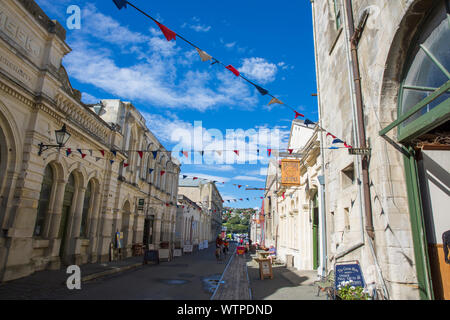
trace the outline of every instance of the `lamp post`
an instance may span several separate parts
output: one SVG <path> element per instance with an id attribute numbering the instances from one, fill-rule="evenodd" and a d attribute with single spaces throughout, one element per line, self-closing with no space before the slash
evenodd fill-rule
<path id="1" fill-rule="evenodd" d="M 61 130 L 55 130 L 55 133 L 57 145 L 46 145 L 41 142 L 38 146 L 39 146 L 39 150 L 38 155 L 41 156 L 43 152 L 51 148 L 56 148 L 60 149 L 64 146 L 71 136 L 67 131 L 66 129 L 66 125 L 64 124 Z"/>

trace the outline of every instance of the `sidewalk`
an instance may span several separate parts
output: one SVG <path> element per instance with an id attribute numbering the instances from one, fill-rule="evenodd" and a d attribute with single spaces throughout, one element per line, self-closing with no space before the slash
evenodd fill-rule
<path id="1" fill-rule="evenodd" d="M 260 280 L 259 267 L 257 262 L 253 260 L 257 255 L 249 255 L 249 259 L 247 261 L 247 268 L 249 277 L 253 300 L 326 300 L 326 295 L 322 291 L 318 297 L 317 294 L 317 288 L 313 283 L 316 279 L 317 271 L 300 271 L 286 268 L 284 265 L 273 265 L 272 269 L 274 278 L 270 279 Z"/>
<path id="2" fill-rule="evenodd" d="M 70 275 L 66 273 L 66 267 L 58 270 L 47 270 L 37 272 L 27 277 L 0 284 L 0 298 L 5 300 L 26 299 L 41 299 L 45 297 L 47 292 L 51 290 L 55 293 L 59 291 L 67 291 L 66 284 L 67 279 Z M 104 276 L 113 274 L 140 267 L 143 265 L 143 256 L 137 256 L 117 261 L 102 263 L 80 265 L 81 273 L 81 281 L 84 282 L 90 281 Z"/>

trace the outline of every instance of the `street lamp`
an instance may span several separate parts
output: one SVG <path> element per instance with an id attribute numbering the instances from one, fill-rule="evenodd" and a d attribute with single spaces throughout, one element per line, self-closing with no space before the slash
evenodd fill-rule
<path id="1" fill-rule="evenodd" d="M 39 150 L 38 155 L 41 156 L 43 152 L 51 148 L 60 148 L 64 146 L 71 136 L 67 131 L 66 129 L 66 125 L 64 124 L 61 130 L 55 130 L 55 133 L 57 145 L 46 145 L 41 142 L 39 145 Z"/>

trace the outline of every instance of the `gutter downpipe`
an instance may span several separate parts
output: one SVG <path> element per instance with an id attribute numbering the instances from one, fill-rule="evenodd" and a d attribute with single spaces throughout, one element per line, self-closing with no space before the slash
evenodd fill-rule
<path id="1" fill-rule="evenodd" d="M 327 263 L 328 262 L 327 257 L 328 251 L 326 237 L 327 236 L 326 232 L 325 187 L 325 165 L 324 154 L 323 149 L 320 153 L 321 161 L 321 170 L 320 175 L 318 178 L 320 186 L 320 222 L 321 244 L 321 263 L 320 274 L 323 278 L 327 273 L 328 268 Z M 318 65 L 318 60 L 316 46 L 314 46 L 315 58 L 316 80 L 318 102 L 319 122 L 320 128 L 323 128 L 322 123 L 322 113 L 321 96 Z M 315 17 L 315 5 L 314 0 L 311 0 L 312 10 L 313 31 L 314 43 L 316 43 L 316 35 L 315 28 L 316 24 Z M 323 130 L 320 130 L 319 137 L 320 135 L 320 146 L 324 147 L 323 140 Z"/>
<path id="2" fill-rule="evenodd" d="M 357 49 L 358 36 L 360 32 L 360 29 L 355 32 L 353 16 L 352 4 L 351 0 L 346 0 L 346 6 L 349 36 L 350 36 L 351 54 L 351 59 L 352 65 L 354 86 L 356 98 L 356 112 L 358 124 L 359 146 L 361 148 L 367 148 L 364 122 L 361 80 L 359 68 L 359 63 Z M 368 166 L 368 158 L 366 155 L 361 157 L 362 175 L 362 183 L 364 191 L 365 217 L 365 228 L 368 235 L 372 240 L 375 238 L 373 223 L 371 203 L 369 179 Z"/>

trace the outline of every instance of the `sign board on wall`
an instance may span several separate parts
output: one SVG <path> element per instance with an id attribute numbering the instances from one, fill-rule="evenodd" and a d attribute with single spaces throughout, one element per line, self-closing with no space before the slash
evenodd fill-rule
<path id="1" fill-rule="evenodd" d="M 282 174 L 281 181 L 282 185 L 287 186 L 300 186 L 300 160 L 292 159 L 282 159 L 281 162 L 281 176 Z"/>

